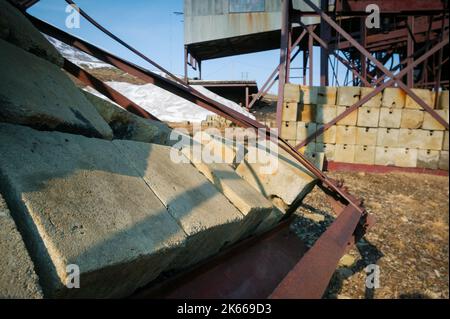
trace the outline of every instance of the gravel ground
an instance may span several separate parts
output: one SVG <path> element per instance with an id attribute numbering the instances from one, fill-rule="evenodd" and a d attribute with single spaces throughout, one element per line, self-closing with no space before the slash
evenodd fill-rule
<path id="1" fill-rule="evenodd" d="M 376 217 L 376 223 L 370 231 L 342 260 L 330 283 L 324 298 L 449 298 L 449 177 L 401 173 L 379 174 L 334 172 L 329 174 L 333 178 L 344 179 L 351 193 L 364 199 L 367 211 Z M 297 212 L 298 216 L 291 228 L 310 246 L 330 224 L 335 219 L 322 191 L 316 188 L 305 200 L 302 206 Z M 378 289 L 366 289 L 365 283 L 367 276 L 365 271 L 366 265 L 377 264 L 380 268 L 380 285 Z"/>

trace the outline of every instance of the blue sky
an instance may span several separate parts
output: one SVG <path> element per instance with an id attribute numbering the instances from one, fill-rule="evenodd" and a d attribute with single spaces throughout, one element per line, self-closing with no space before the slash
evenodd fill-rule
<path id="1" fill-rule="evenodd" d="M 184 44 L 184 36 L 183 17 L 173 13 L 183 11 L 183 0 L 135 0 L 131 1 L 119 0 L 75 0 L 76 3 L 102 25 L 124 40 L 173 73 L 183 74 Z M 203 78 L 209 80 L 236 80 L 245 79 L 258 81 L 260 87 L 279 62 L 279 50 L 270 51 L 207 61 L 203 62 Z M 29 13 L 46 21 L 70 33 L 80 37 L 113 53 L 144 67 L 154 70 L 152 66 L 139 58 L 90 25 L 87 21 L 81 18 L 81 25 L 79 29 L 68 29 L 65 25 L 65 21 L 68 14 L 64 11 L 67 5 L 64 0 L 42 0 L 29 10 Z M 196 76 L 195 72 L 191 71 L 189 76 Z M 318 81 L 319 77 L 317 73 L 314 80 Z M 317 55 L 315 59 L 316 65 L 319 60 Z M 319 71 L 318 64 L 314 70 Z M 294 69 L 294 73 L 299 71 Z"/>

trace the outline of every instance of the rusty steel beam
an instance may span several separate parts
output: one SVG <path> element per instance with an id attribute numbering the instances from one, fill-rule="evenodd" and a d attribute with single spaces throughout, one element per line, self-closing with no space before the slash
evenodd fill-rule
<path id="1" fill-rule="evenodd" d="M 249 105 L 249 108 L 253 108 L 252 107 L 260 98 L 266 94 L 268 90 L 272 87 L 274 82 L 280 77 L 276 76 L 280 68 L 280 63 L 271 74 L 261 88 L 257 95 L 254 97 Z M 303 30 L 302 32 L 296 40 L 292 45 L 291 47 L 291 51 L 296 47 L 297 47 L 306 34 L 306 30 Z M 294 62 L 293 61 L 298 54 L 299 51 L 291 57 L 291 62 Z M 275 81 L 273 81 L 274 76 L 275 77 Z M 269 83 L 273 83 L 270 86 Z"/>
<path id="2" fill-rule="evenodd" d="M 123 107 L 123 108 L 136 115 L 144 118 L 153 120 L 160 121 L 160 120 L 145 110 L 140 106 L 129 99 L 117 91 L 88 72 L 84 70 L 68 60 L 64 58 L 64 63 L 63 68 L 70 74 L 85 84 L 93 88 L 111 100 Z"/>
<path id="3" fill-rule="evenodd" d="M 304 0 L 314 11 L 332 27 L 345 38 L 352 43 L 354 47 L 376 66 L 381 71 L 391 78 L 395 77 L 393 73 L 389 71 L 386 67 L 375 58 L 363 47 L 353 38 L 341 27 L 319 8 L 315 4 L 309 0 Z M 396 80 L 397 85 L 404 91 L 417 103 L 435 119 L 448 130 L 449 128 L 449 123 L 444 119 L 432 108 L 428 105 L 416 94 L 406 85 L 401 80 Z"/>
<path id="4" fill-rule="evenodd" d="M 365 103 L 388 87 L 394 85 L 397 81 L 399 79 L 406 75 L 410 68 L 413 68 L 425 61 L 428 57 L 434 54 L 440 50 L 444 47 L 449 44 L 448 33 L 447 33 L 443 41 L 436 45 L 431 49 L 388 81 L 384 82 L 370 93 L 363 97 L 356 103 L 349 108 L 334 119 L 315 132 L 309 136 L 302 142 L 298 144 L 295 148 L 300 149 L 312 141 L 338 122 L 346 117 L 356 110 Z"/>
<path id="5" fill-rule="evenodd" d="M 271 299 L 317 299 L 322 298 L 330 279 L 335 271 L 339 261 L 346 252 L 352 243 L 352 238 L 359 223 L 362 216 L 360 212 L 356 210 L 351 206 L 347 206 L 332 224 L 298 263 L 278 286 L 270 296 Z"/>

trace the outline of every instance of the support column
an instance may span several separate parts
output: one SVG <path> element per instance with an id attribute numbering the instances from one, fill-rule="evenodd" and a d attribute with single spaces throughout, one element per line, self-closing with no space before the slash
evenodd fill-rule
<path id="1" fill-rule="evenodd" d="M 309 86 L 313 86 L 314 66 L 313 68 L 314 61 L 313 42 L 314 41 L 312 36 L 309 33 L 308 43 L 309 61 Z"/>
<path id="2" fill-rule="evenodd" d="M 364 54 L 360 54 L 361 74 L 362 78 L 364 79 L 361 84 L 361 86 L 367 86 L 364 80 L 368 80 L 367 79 L 367 60 Z M 361 45 L 366 48 L 366 35 L 367 37 L 366 23 L 365 18 L 361 18 L 360 24 L 361 23 L 360 29 L 361 41 Z"/>
<path id="3" fill-rule="evenodd" d="M 413 63 L 414 45 L 414 40 L 413 36 L 414 32 L 414 16 L 408 16 L 408 25 L 409 29 L 407 43 L 407 64 L 408 66 L 412 64 Z M 407 74 L 407 85 L 410 89 L 414 87 L 414 70 L 412 67 Z"/>
<path id="4" fill-rule="evenodd" d="M 321 47 L 321 52 L 320 73 L 321 71 L 320 78 L 320 86 L 329 86 L 329 62 L 328 64 L 329 52 L 325 48 Z M 320 30 L 320 38 L 324 40 L 326 43 L 330 43 L 331 33 L 331 28 L 326 22 L 321 19 Z M 321 0 L 321 6 L 322 10 L 328 12 L 328 0 Z"/>
<path id="5" fill-rule="evenodd" d="M 186 84 L 188 81 L 188 49 L 186 45 L 184 48 L 184 77 Z"/>
<path id="6" fill-rule="evenodd" d="M 284 88 L 286 81 L 286 72 L 289 38 L 290 20 L 289 16 L 290 6 L 291 0 L 282 0 L 281 38 L 280 49 L 280 61 L 279 78 L 278 95 L 276 121 L 277 119 L 277 128 L 281 130 L 281 125 L 282 111 L 284 100 Z"/>

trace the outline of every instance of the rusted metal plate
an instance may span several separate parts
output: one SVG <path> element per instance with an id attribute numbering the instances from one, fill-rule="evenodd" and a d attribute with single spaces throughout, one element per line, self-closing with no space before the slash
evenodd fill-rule
<path id="1" fill-rule="evenodd" d="M 322 297 L 335 270 L 340 259 L 352 244 L 353 235 L 361 217 L 361 213 L 357 211 L 351 206 L 347 206 L 333 223 L 279 285 L 270 296 L 270 298 L 277 299 L 318 299 Z"/>
<path id="2" fill-rule="evenodd" d="M 203 299 L 264 299 L 268 297 L 278 284 L 298 262 L 305 252 L 305 246 L 297 236 L 289 231 L 289 223 L 285 223 L 263 238 L 255 240 L 248 240 L 235 246 L 229 251 L 214 258 L 203 265 L 157 287 L 144 289 L 136 294 L 133 298 Z"/>

